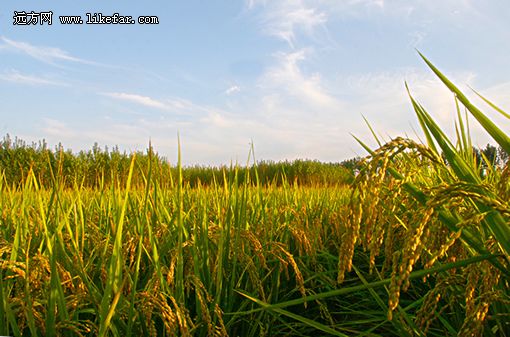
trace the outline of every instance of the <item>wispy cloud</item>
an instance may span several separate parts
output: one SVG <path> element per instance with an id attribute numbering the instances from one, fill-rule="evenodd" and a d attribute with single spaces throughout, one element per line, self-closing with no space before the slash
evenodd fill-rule
<path id="1" fill-rule="evenodd" d="M 59 48 L 53 47 L 40 46 L 36 46 L 26 42 L 16 41 L 7 38 L 3 36 L 0 36 L 0 41 L 4 43 L 0 45 L 1 49 L 5 50 L 9 50 L 21 53 L 50 64 L 55 64 L 59 61 L 63 61 L 80 63 L 85 64 L 97 64 L 90 61 L 75 57 L 71 55 L 67 52 Z"/>
<path id="2" fill-rule="evenodd" d="M 327 20 L 325 12 L 313 7 L 305 5 L 303 1 L 294 1 L 290 0 L 273 2 L 250 0 L 247 7 L 251 9 L 261 5 L 264 9 L 261 19 L 261 23 L 263 32 L 276 37 L 288 43 L 291 47 L 295 46 L 297 35 L 301 33 L 311 36 L 317 27 L 323 27 Z"/>
<path id="3" fill-rule="evenodd" d="M 71 137 L 76 134 L 67 124 L 62 121 L 50 118 L 43 118 L 43 123 L 42 130 L 45 135 L 49 136 L 54 137 L 60 141 Z"/>
<path id="4" fill-rule="evenodd" d="M 419 133 L 420 128 L 405 86 L 406 81 L 414 99 L 418 101 L 444 129 L 447 134 L 454 139 L 455 135 L 454 122 L 456 115 L 454 96 L 435 75 L 426 69 L 409 67 L 384 71 L 363 73 L 356 75 L 350 76 L 341 83 L 337 83 L 351 99 L 348 110 L 355 111 L 365 116 L 374 128 L 386 141 L 391 137 L 403 136 L 407 133 L 410 137 L 415 138 L 414 129 Z M 468 85 L 473 85 L 477 75 L 471 72 L 456 71 L 447 76 L 464 92 L 470 97 Z M 488 139 L 485 137 L 480 138 L 481 134 L 476 125 L 472 125 L 472 135 L 480 139 Z"/>
<path id="5" fill-rule="evenodd" d="M 225 89 L 225 94 L 229 95 L 234 94 L 241 91 L 241 88 L 239 86 L 235 85 L 234 85 L 230 87 L 226 90 Z"/>
<path id="6" fill-rule="evenodd" d="M 445 0 L 440 3 L 423 0 L 410 1 L 406 0 L 394 0 L 390 1 L 380 0 L 286 0 L 277 1 L 257 0 L 246 0 L 248 10 L 255 12 L 260 9 L 259 22 L 263 33 L 271 35 L 285 41 L 293 48 L 299 48 L 300 37 L 311 36 L 317 39 L 326 39 L 325 46 L 331 46 L 335 41 L 328 29 L 328 23 L 346 19 L 348 20 L 355 19 L 358 23 L 367 22 L 374 23 L 376 17 L 378 22 L 388 20 L 401 22 L 406 31 L 410 31 L 409 38 L 409 44 L 414 47 L 418 46 L 427 35 L 436 29 L 437 22 L 447 20 L 452 26 L 461 27 L 466 27 L 471 24 L 471 20 L 465 19 L 482 16 L 480 3 L 472 0 Z"/>
<path id="7" fill-rule="evenodd" d="M 359 5 L 370 6 L 374 6 L 382 8 L 384 7 L 384 0 L 351 0 L 347 3 L 350 5 Z"/>
<path id="8" fill-rule="evenodd" d="M 136 94 L 122 93 L 118 93 L 114 92 L 112 93 L 103 93 L 103 95 L 117 99 L 135 103 L 145 106 L 159 109 L 166 110 L 170 107 L 163 102 L 150 97 Z"/>
<path id="9" fill-rule="evenodd" d="M 275 56 L 277 60 L 276 65 L 268 69 L 259 82 L 262 87 L 278 90 L 277 92 L 285 91 L 287 95 L 289 95 L 303 103 L 318 108 L 337 106 L 339 102 L 327 91 L 322 82 L 322 78 L 319 73 L 305 74 L 300 67 L 300 63 L 305 61 L 307 56 L 311 51 L 309 50 L 301 50 L 290 53 L 277 53 Z"/>
<path id="10" fill-rule="evenodd" d="M 100 93 L 101 95 L 113 98 L 119 100 L 133 103 L 147 107 L 180 114 L 183 115 L 188 115 L 203 116 L 212 112 L 216 112 L 221 110 L 212 107 L 200 105 L 185 99 L 176 97 L 170 98 L 158 99 L 148 96 L 133 93 L 113 92 L 107 92 L 105 93 Z"/>
<path id="11" fill-rule="evenodd" d="M 425 0 L 416 0 L 412 1 L 404 0 L 394 0 L 390 1 L 380 0 L 347 0 L 343 1 L 331 0 L 322 0 L 318 1 L 304 0 L 303 1 L 315 3 L 334 17 L 343 16 L 353 16 L 358 17 L 365 16 L 369 16 L 374 14 L 400 18 L 406 20 L 412 17 L 413 19 L 422 18 L 433 18 L 432 14 L 449 17 L 463 13 L 467 13 L 474 14 L 478 12 L 477 6 L 480 2 L 472 0 L 444 0 L 439 3 Z"/>
<path id="12" fill-rule="evenodd" d="M 51 144 L 63 143 L 66 148 L 77 150 L 83 149 L 88 150 L 93 143 L 103 144 L 109 146 L 119 145 L 123 150 L 134 151 L 143 149 L 148 142 L 150 135 L 145 127 L 138 125 L 133 125 L 111 121 L 97 125 L 88 123 L 79 125 L 75 122 L 56 119 L 54 118 L 42 118 L 39 130 L 42 134 L 42 138 L 46 139 Z"/>
<path id="13" fill-rule="evenodd" d="M 510 82 L 506 81 L 507 82 L 503 82 L 496 84 L 494 84 L 483 90 L 475 89 L 478 92 L 483 96 L 507 112 L 510 112 L 510 98 L 508 94 L 510 91 Z"/>
<path id="14" fill-rule="evenodd" d="M 67 84 L 63 82 L 57 81 L 43 77 L 39 76 L 29 75 L 19 73 L 18 71 L 13 70 L 8 72 L 0 73 L 0 80 L 21 84 L 32 85 L 39 85 L 66 86 Z"/>

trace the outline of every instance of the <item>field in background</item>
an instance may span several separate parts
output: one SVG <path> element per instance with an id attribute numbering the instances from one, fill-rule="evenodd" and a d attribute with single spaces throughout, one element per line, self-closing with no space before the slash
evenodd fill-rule
<path id="1" fill-rule="evenodd" d="M 464 112 L 472 114 L 494 139 L 503 153 L 510 153 L 510 139 L 429 62 L 429 66 L 454 94 L 458 105 L 457 141 L 449 140 L 423 107 L 411 97 L 411 101 L 425 136 L 425 144 L 399 138 L 384 142 L 362 162 L 357 160 L 340 165 L 312 162 L 268 163 L 248 168 L 182 168 L 179 161 L 173 168 L 151 152 L 129 156 L 97 149 L 76 156 L 64 151 L 51 152 L 44 147 L 11 146 L 1 161 L 14 164 L 4 167 L 0 183 L 0 335 L 65 336 L 157 336 L 263 336 L 267 335 L 406 336 L 507 336 L 510 318 L 510 162 L 503 156 L 493 158 L 473 150 Z"/>

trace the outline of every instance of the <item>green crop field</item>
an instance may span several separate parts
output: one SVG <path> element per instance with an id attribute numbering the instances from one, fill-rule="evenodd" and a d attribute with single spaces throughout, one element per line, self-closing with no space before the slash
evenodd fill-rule
<path id="1" fill-rule="evenodd" d="M 44 151 L 42 158 L 23 167 L 4 167 L 0 182 L 0 335 L 25 336 L 273 336 L 508 336 L 510 329 L 510 161 L 503 155 L 510 153 L 510 137 L 469 101 L 442 73 L 425 60 L 434 72 L 455 95 L 458 111 L 455 140 L 450 140 L 423 107 L 410 95 L 410 99 L 424 133 L 424 143 L 402 138 L 380 143 L 379 149 L 371 149 L 360 140 L 370 155 L 358 164 L 361 171 L 354 177 L 346 166 L 301 164 L 314 170 L 293 170 L 290 162 L 279 171 L 269 165 L 217 169 L 195 168 L 172 167 L 150 150 L 145 154 L 133 154 L 128 161 L 100 152 L 81 159 L 69 153 Z M 467 123 L 469 114 L 489 133 L 501 150 L 499 162 L 473 150 Z M 13 156 L 17 152 L 4 146 L 4 156 Z M 487 100 L 490 108 L 510 117 Z M 94 160 L 102 154 L 105 161 Z"/>

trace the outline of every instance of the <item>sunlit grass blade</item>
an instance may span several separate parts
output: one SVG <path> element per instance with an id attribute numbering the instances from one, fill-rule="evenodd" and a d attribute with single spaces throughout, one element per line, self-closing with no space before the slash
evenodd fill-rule
<path id="1" fill-rule="evenodd" d="M 435 153 L 439 153 L 436 147 L 436 145 L 427 127 L 425 126 L 425 122 L 421 114 L 417 114 L 418 120 L 427 140 L 427 144 Z M 422 107 L 413 99 L 412 98 L 407 82 L 405 84 L 406 90 L 415 110 L 422 110 Z"/>
<path id="2" fill-rule="evenodd" d="M 11 309 L 11 305 L 8 301 L 8 297 L 6 293 L 5 294 L 5 289 L 6 285 L 3 280 L 4 277 L 3 272 L 0 271 L 0 334 L 4 335 L 8 335 L 11 330 L 16 337 L 20 336 L 21 334 L 17 324 L 16 319 Z"/>
<path id="3" fill-rule="evenodd" d="M 427 112 L 422 107 L 417 104 L 415 100 L 411 97 L 416 114 L 422 119 L 424 125 L 434 138 L 443 152 L 444 155 L 447 161 L 460 179 L 466 181 L 476 183 L 480 183 L 480 178 L 464 159 L 457 151 L 455 147 L 441 129 Z"/>
<path id="4" fill-rule="evenodd" d="M 133 154 L 126 185 L 125 195 L 121 211 L 115 230 L 115 237 L 112 256 L 109 265 L 105 291 L 104 292 L 100 307 L 100 315 L 99 336 L 105 336 L 110 325 L 111 318 L 108 317 L 112 307 L 116 307 L 118 300 L 111 302 L 112 294 L 117 295 L 121 290 L 123 262 L 122 249 L 123 227 L 127 205 L 128 204 L 129 192 L 131 185 L 131 180 L 136 156 Z"/>
<path id="5" fill-rule="evenodd" d="M 309 295 L 305 297 L 278 303 L 265 305 L 264 308 L 255 309 L 248 311 L 242 313 L 249 314 L 263 310 L 270 309 L 272 310 L 297 305 L 301 305 L 307 301 L 311 301 L 344 295 L 354 292 L 357 292 L 390 284 L 392 278 L 387 278 L 382 280 L 350 287 L 344 287 L 337 289 L 312 295 Z M 431 274 L 443 272 L 451 269 L 464 267 L 474 263 L 498 257 L 498 256 L 491 254 L 484 254 L 454 262 L 446 263 L 435 267 L 415 271 L 410 274 L 409 279 L 418 279 Z M 237 292 L 242 293 L 243 296 L 251 296 L 246 294 L 241 291 L 237 290 Z"/>
<path id="6" fill-rule="evenodd" d="M 510 119 L 510 114 L 507 113 L 485 97 L 475 90 L 471 88 L 476 95 L 477 95 L 485 102 L 495 110 L 502 114 L 505 117 L 509 119 Z"/>
<path id="7" fill-rule="evenodd" d="M 126 337 L 131 337 L 132 333 L 135 316 L 135 301 L 140 274 L 140 268 L 143 246 L 145 223 L 142 219 L 142 225 L 138 228 L 139 234 L 139 238 L 136 252 L 135 269 L 134 275 L 130 278 L 131 286 L 134 290 L 131 295 L 127 317 L 127 322 Z M 148 169 L 145 190 L 143 205 L 143 213 L 148 215 L 149 205 L 150 189 L 152 184 L 153 164 L 153 151 L 151 142 L 149 140 L 148 159 Z"/>
<path id="8" fill-rule="evenodd" d="M 441 80 L 456 96 L 459 100 L 478 121 L 481 125 L 492 137 L 507 153 L 510 153 L 510 137 L 494 124 L 491 120 L 469 101 L 465 95 L 444 75 L 423 55 L 420 52 L 419 54 L 422 58 L 432 70 Z"/>
<path id="9" fill-rule="evenodd" d="M 383 321 L 387 321 L 387 315 L 383 314 L 388 312 L 388 307 L 386 303 L 382 299 L 373 288 L 369 286 L 369 282 L 365 278 L 361 272 L 357 267 L 353 265 L 353 269 L 358 277 L 366 287 L 372 297 L 381 309 L 381 316 Z M 399 306 L 399 312 L 403 317 L 406 323 L 412 327 L 414 335 L 421 335 L 421 334 L 415 325 L 411 317 L 403 310 Z M 401 320 L 396 320 L 394 319 L 390 321 L 391 323 L 399 333 L 401 335 L 410 336 L 409 332 L 404 328 Z"/>
<path id="10" fill-rule="evenodd" d="M 183 245 L 185 238 L 185 232 L 183 216 L 184 211 L 183 198 L 183 181 L 181 151 L 180 137 L 178 135 L 178 161 L 177 165 L 178 169 L 177 202 L 177 224 L 176 222 L 177 230 L 177 259 L 176 284 L 176 294 L 175 296 L 177 303 L 182 304 L 184 300 L 184 268 Z"/>
<path id="11" fill-rule="evenodd" d="M 362 117 L 364 120 L 370 131 L 372 135 L 376 141 L 379 147 L 383 145 L 382 144 L 371 125 L 365 117 L 365 116 L 362 115 Z"/>
<path id="12" fill-rule="evenodd" d="M 448 138 L 432 118 L 424 109 L 419 108 L 411 96 L 416 113 L 424 120 L 424 125 L 430 132 L 441 148 L 447 161 L 451 166 L 458 178 L 462 181 L 475 184 L 481 184 L 481 179 L 474 167 L 469 164 L 458 152 Z M 475 202 L 481 212 L 491 212 L 484 222 L 490 229 L 493 233 L 502 249 L 510 257 L 510 224 L 502 217 L 500 213 L 481 203 Z"/>
<path id="13" fill-rule="evenodd" d="M 242 292 L 238 292 L 238 293 L 256 303 L 262 307 L 262 308 L 267 310 L 274 311 L 275 313 L 289 317 L 306 325 L 316 329 L 327 333 L 332 336 L 348 337 L 349 336 L 329 327 L 318 322 L 285 310 L 280 308 L 276 308 L 273 306 L 262 301 L 247 294 Z"/>

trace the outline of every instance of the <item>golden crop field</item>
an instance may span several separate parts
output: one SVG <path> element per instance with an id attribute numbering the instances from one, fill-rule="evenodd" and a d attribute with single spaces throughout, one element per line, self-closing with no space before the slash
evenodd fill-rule
<path id="1" fill-rule="evenodd" d="M 383 144 L 364 159 L 361 171 L 352 183 L 335 185 L 305 184 L 289 181 L 261 183 L 256 170 L 235 168 L 211 184 L 190 185 L 183 177 L 180 161 L 171 177 L 162 178 L 160 163 L 150 158 L 141 164 L 133 154 L 129 167 L 123 172 L 104 172 L 110 182 L 91 187 L 68 179 L 61 160 L 49 181 L 44 181 L 30 168 L 20 184 L 10 184 L 4 172 L 0 184 L 0 335 L 29 336 L 295 336 L 507 336 L 510 330 L 510 161 L 496 166 L 485 157 L 476 160 L 464 116 L 459 107 L 456 141 L 449 139 L 420 104 L 410 97 L 426 138 L 424 144 L 399 137 Z M 483 126 L 501 148 L 510 153 L 510 138 L 471 103 L 445 76 L 429 64 L 462 105 Z"/>

